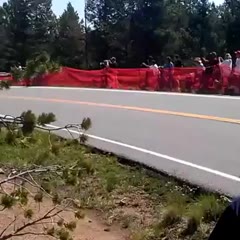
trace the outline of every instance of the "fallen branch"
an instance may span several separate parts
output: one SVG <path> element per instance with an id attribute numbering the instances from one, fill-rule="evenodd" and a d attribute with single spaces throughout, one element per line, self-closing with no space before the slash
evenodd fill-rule
<path id="1" fill-rule="evenodd" d="M 49 229 L 50 232 L 47 231 L 45 225 L 49 224 L 49 222 L 56 225 L 55 217 L 60 217 L 59 214 L 68 211 L 74 212 L 69 206 L 74 206 L 74 200 L 70 198 L 60 199 L 57 193 L 52 195 L 50 191 L 42 185 L 38 183 L 39 178 L 37 178 L 38 175 L 43 174 L 50 173 L 62 178 L 67 182 L 71 177 L 73 172 L 80 171 L 82 170 L 76 163 L 71 167 L 70 165 L 65 176 L 66 168 L 57 165 L 48 167 L 36 166 L 32 166 L 35 168 L 19 171 L 15 169 L 11 171 L 5 179 L 0 180 L 0 185 L 2 197 L 0 203 L 3 208 L 1 211 L 6 211 L 13 208 L 13 206 L 18 205 L 24 212 L 23 216 L 28 220 L 20 225 L 20 220 L 17 216 L 4 228 L 0 234 L 0 240 L 10 239 L 14 237 L 19 237 L 27 235 L 34 235 L 38 236 L 43 235 L 55 238 L 57 236 L 61 239 L 59 234 L 68 235 L 75 225 L 71 225 L 72 222 L 59 226 L 57 222 L 57 228 Z M 0 116 L 0 131 L 2 127 L 5 131 L 6 129 L 5 139 L 7 143 L 15 145 L 19 143 L 26 147 L 34 135 L 32 135 L 35 129 L 47 132 L 49 137 L 49 148 L 52 152 L 57 151 L 57 145 L 52 144 L 51 139 L 51 133 L 64 130 L 70 135 L 72 139 L 82 143 L 86 140 L 84 132 L 90 128 L 91 122 L 89 118 L 84 118 L 81 124 L 67 124 L 67 126 L 55 128 L 48 124 L 55 121 L 55 117 L 53 113 L 46 114 L 44 113 L 37 117 L 30 111 L 28 111 L 23 113 L 20 117 L 14 117 L 10 115 Z M 33 211 L 32 209 L 25 209 L 24 206 L 27 206 L 29 197 L 38 203 L 39 209 L 44 195 L 51 199 L 54 207 L 42 216 L 32 221 Z M 31 231 L 31 227 L 40 224 L 43 226 L 44 231 L 34 232 Z M 9 190 L 4 188 L 4 184 L 10 184 L 14 186 L 14 189 L 9 194 Z M 76 131 L 77 138 L 74 137 L 72 130 Z"/>
<path id="2" fill-rule="evenodd" d="M 21 236 L 32 234 L 33 235 L 49 235 L 46 233 L 38 233 L 26 232 L 20 233 L 23 231 L 27 228 L 29 228 L 32 226 L 45 220 L 51 219 L 58 215 L 64 211 L 64 209 L 59 210 L 54 213 L 51 212 L 54 212 L 57 208 L 58 207 L 54 207 L 46 213 L 46 214 L 41 217 L 37 219 L 27 223 L 23 225 L 22 226 L 17 228 L 16 230 L 11 233 L 4 236 L 2 236 L 6 231 L 16 220 L 11 223 L 6 229 L 5 228 L 2 235 L 0 235 L 0 240 L 4 240 L 12 238 L 12 237 Z"/>
<path id="3" fill-rule="evenodd" d="M 55 120 L 55 116 L 53 116 L 50 114 L 48 115 L 52 116 L 52 120 L 46 121 L 47 115 L 42 114 L 38 117 L 38 121 L 26 122 L 26 120 L 23 116 L 17 117 L 16 117 L 9 115 L 0 115 L 0 128 L 3 127 L 11 131 L 19 130 L 19 129 L 24 127 L 27 124 L 31 125 L 32 129 L 36 129 L 48 132 L 50 134 L 54 132 L 61 131 L 63 130 L 68 132 L 72 139 L 76 139 L 80 140 L 83 139 L 84 133 L 87 130 L 91 127 L 91 120 L 88 118 L 84 118 L 81 124 L 68 124 L 62 127 L 52 128 L 54 127 L 48 127 L 47 124 L 48 124 Z M 77 132 L 77 138 L 74 138 L 73 133 L 72 135 L 71 130 L 73 130 Z M 28 114 L 32 114 L 31 112 L 27 112 Z M 34 115 L 30 116 L 33 117 Z M 40 122 L 43 121 L 45 122 Z"/>
<path id="4" fill-rule="evenodd" d="M 54 224 L 57 226 L 57 222 L 53 219 L 56 217 L 62 218 L 58 215 L 63 212 L 67 212 L 69 211 L 74 212 L 70 207 L 74 200 L 69 198 L 65 198 L 64 200 L 59 202 L 55 202 L 55 206 L 42 216 L 36 219 L 23 224 L 15 229 L 15 227 L 10 232 L 8 232 L 13 225 L 19 223 L 17 215 L 13 220 L 4 228 L 0 234 L 0 240 L 10 239 L 13 237 L 19 237 L 28 235 L 43 236 L 48 236 L 56 239 L 56 235 L 52 235 L 47 232 L 34 232 L 28 231 L 32 226 L 41 224 L 46 231 L 45 225 Z M 54 204 L 54 196 L 46 192 L 34 178 L 34 174 L 38 175 L 44 173 L 58 173 L 63 171 L 64 169 L 59 166 L 49 166 L 51 167 L 32 169 L 23 171 L 19 173 L 15 170 L 4 179 L 0 181 L 0 185 L 4 191 L 3 185 L 8 183 L 18 187 L 18 191 L 19 190 L 23 189 L 29 193 L 30 191 L 27 186 L 23 186 L 25 182 L 31 187 L 37 188 L 37 190 L 42 192 L 52 199 Z M 11 199 L 17 199 L 18 195 L 14 195 L 16 191 L 13 191 L 13 196 L 11 193 L 7 193 L 3 191 L 4 194 Z M 42 201 L 42 197 L 40 194 L 40 198 L 36 198 L 38 193 L 34 196 L 32 193 L 31 196 L 34 200 L 40 204 Z M 2 211 L 10 209 L 13 204 L 7 205 L 5 207 L 3 202 L 0 204 L 4 207 Z M 19 206 L 22 207 L 21 203 Z M 19 180 L 21 182 L 19 185 Z M 54 233 L 57 234 L 57 232 Z"/>
<path id="5" fill-rule="evenodd" d="M 0 185 L 4 184 L 13 180 L 18 179 L 29 174 L 34 173 L 43 173 L 56 171 L 59 168 L 53 167 L 46 167 L 48 168 L 33 169 L 22 172 L 20 172 L 20 173 L 6 178 L 0 181 Z"/>

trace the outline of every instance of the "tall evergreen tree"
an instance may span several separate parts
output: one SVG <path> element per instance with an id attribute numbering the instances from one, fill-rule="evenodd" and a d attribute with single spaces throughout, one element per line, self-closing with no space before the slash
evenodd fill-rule
<path id="1" fill-rule="evenodd" d="M 27 59 L 31 57 L 35 52 L 40 52 L 44 50 L 51 50 L 51 39 L 53 38 L 54 24 L 53 24 L 55 19 L 51 9 L 51 0 L 40 0 L 36 1 L 28 0 L 10 0 L 3 5 L 2 12 L 4 12 L 4 28 L 8 37 L 9 44 L 13 50 L 8 60 L 13 59 L 23 65 L 25 65 Z"/>
<path id="2" fill-rule="evenodd" d="M 12 56 L 14 51 L 11 47 L 11 45 L 9 31 L 8 17 L 4 7 L 0 7 L 0 37 L 1 41 L 0 46 L 0 71 L 7 71 L 9 70 L 11 65 L 15 63 L 13 62 L 11 62 L 11 54 Z"/>
<path id="3" fill-rule="evenodd" d="M 70 3 L 69 3 L 66 10 L 64 12 L 60 17 L 58 23 L 58 35 L 56 40 L 55 57 L 58 57 L 61 63 L 61 64 L 72 67 L 79 67 L 83 66 L 84 62 L 84 52 L 85 40 L 83 22 L 79 18 L 78 14 Z"/>
<path id="4" fill-rule="evenodd" d="M 124 62 L 126 61 L 128 47 L 129 45 L 129 30 L 132 6 L 132 2 L 128 0 L 87 0 L 87 17 L 89 22 L 94 26 L 94 30 L 90 34 L 90 48 L 97 61 L 98 62 L 102 60 L 110 57 L 114 55 L 121 61 Z"/>
<path id="5" fill-rule="evenodd" d="M 69 3 L 63 14 L 58 19 L 52 11 L 52 0 L 6 0 L 7 2 L 0 9 L 0 36 L 1 40 L 0 49 L 0 71 L 5 71 L 18 62 L 25 66 L 26 60 L 36 53 L 47 51 L 54 59 L 58 59 L 62 65 L 73 67 L 84 67 L 85 44 L 87 38 L 89 63 L 97 67 L 99 62 L 112 56 L 116 56 L 121 67 L 137 67 L 148 55 L 152 55 L 161 62 L 167 55 L 179 54 L 185 59 L 200 55 L 204 48 L 206 52 L 215 51 L 222 53 L 239 49 L 240 27 L 240 0 L 227 0 L 220 6 L 216 6 L 209 0 L 91 0 L 87 0 L 87 7 L 88 33 L 86 38 L 85 28 L 73 6 Z"/>
<path id="6" fill-rule="evenodd" d="M 27 40 L 29 37 L 31 30 L 30 17 L 31 9 L 30 11 L 31 1 L 29 0 L 9 0 L 8 3 L 4 4 L 3 7 L 7 21 L 6 24 L 7 24 L 6 28 L 8 32 L 9 39 L 11 43 L 10 44 L 14 50 L 11 57 L 15 59 L 16 62 L 21 62 L 19 63 L 24 64 L 28 55 L 28 50 Z"/>
<path id="7" fill-rule="evenodd" d="M 53 13 L 52 9 L 52 0 L 39 0 L 35 1 L 32 1 L 31 6 L 30 20 L 31 30 L 30 35 L 28 40 L 28 44 L 31 49 L 33 53 L 38 53 L 44 51 L 48 51 L 50 54 L 52 51 L 53 43 L 57 33 L 57 21 L 56 17 Z"/>
<path id="8" fill-rule="evenodd" d="M 226 38 L 226 47 L 230 52 L 234 52 L 233 51 L 240 48 L 239 44 L 240 34 L 240 1 L 236 0 L 237 1 L 229 0 L 225 0 L 224 6 L 223 19 L 223 25 L 225 26 Z"/>

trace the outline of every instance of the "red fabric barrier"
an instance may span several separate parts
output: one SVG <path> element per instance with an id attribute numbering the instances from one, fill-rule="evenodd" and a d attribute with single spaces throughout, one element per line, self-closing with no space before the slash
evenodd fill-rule
<path id="1" fill-rule="evenodd" d="M 63 67 L 59 73 L 51 74 L 46 75 L 40 78 L 15 84 L 16 85 L 28 85 L 51 86 L 87 87 L 118 89 L 125 89 L 148 90 L 155 91 L 160 90 L 188 92 L 195 92 L 200 90 L 200 92 L 214 92 L 212 93 L 222 92 L 232 88 L 234 93 L 240 93 L 240 70 L 232 70 L 225 65 L 212 67 L 212 71 L 204 71 L 204 69 L 200 67 L 165 69 L 149 69 L 145 68 L 131 69 L 108 69 L 85 71 L 87 70 L 81 70 Z M 0 77 L 0 80 L 12 80 L 11 75 Z"/>
<path id="2" fill-rule="evenodd" d="M 240 94 L 240 69 L 234 69 L 230 74 L 228 80 L 228 88 L 236 94 Z"/>
<path id="3" fill-rule="evenodd" d="M 86 71 L 63 67 L 59 73 L 52 74 L 46 75 L 40 78 L 32 80 L 32 85 L 53 86 L 60 86 L 83 87 L 95 87 L 99 88 L 104 87 L 112 89 L 134 89 L 138 90 L 142 89 L 151 90 L 158 90 L 159 74 L 159 70 L 145 69 L 107 69 Z"/>
<path id="4" fill-rule="evenodd" d="M 199 89 L 203 72 L 203 68 L 194 67 L 196 68 L 182 68 L 166 69 L 162 69 L 161 71 L 160 84 L 160 89 L 166 90 L 177 91 L 191 91 Z"/>
<path id="5" fill-rule="evenodd" d="M 34 85 L 51 86 L 61 86 L 80 87 L 95 87 L 99 88 L 104 87 L 105 80 L 105 75 L 103 71 L 102 70 L 88 71 L 80 70 L 69 68 L 63 67 L 59 73 L 57 73 L 46 75 L 38 79 L 35 79 L 32 84 Z"/>
<path id="6" fill-rule="evenodd" d="M 135 90 L 145 89 L 145 88 L 147 84 L 147 75 L 148 69 L 106 69 L 107 74 L 108 84 L 107 86 L 110 88 L 127 89 L 137 89 Z"/>
<path id="7" fill-rule="evenodd" d="M 0 74 L 0 80 L 3 81 L 12 81 L 13 80 L 11 74 Z"/>
<path id="8" fill-rule="evenodd" d="M 148 69 L 146 73 L 146 79 L 145 90 L 155 91 L 160 89 L 160 70 L 156 69 Z"/>

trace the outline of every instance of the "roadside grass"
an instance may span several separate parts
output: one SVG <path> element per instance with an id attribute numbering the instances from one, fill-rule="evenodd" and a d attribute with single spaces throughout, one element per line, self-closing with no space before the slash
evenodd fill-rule
<path id="1" fill-rule="evenodd" d="M 44 176 L 41 180 L 42 187 L 47 191 L 55 190 L 64 197 L 70 196 L 76 199 L 77 204 L 83 209 L 91 209 L 100 212 L 103 219 L 108 226 L 117 224 L 123 228 L 129 230 L 129 240 L 188 239 L 202 240 L 207 238 L 212 228 L 226 206 L 227 202 L 220 196 L 213 194 L 201 194 L 189 186 L 180 184 L 171 178 L 160 174 L 157 175 L 151 171 L 138 166 L 131 166 L 123 164 L 115 157 L 110 154 L 105 154 L 93 151 L 93 148 L 82 146 L 78 142 L 71 140 L 65 140 L 53 135 L 49 138 L 48 134 L 41 132 L 36 132 L 27 138 L 20 136 L 15 142 L 11 141 L 11 136 L 7 136 L 3 130 L 0 134 L 0 166 L 5 170 L 14 168 L 21 169 L 38 165 L 43 166 L 56 165 L 60 165 L 66 168 L 67 179 L 64 183 L 61 179 L 54 178 L 50 175 Z M 82 170 L 76 174 L 72 173 L 70 175 L 67 169 L 74 164 L 80 166 Z"/>

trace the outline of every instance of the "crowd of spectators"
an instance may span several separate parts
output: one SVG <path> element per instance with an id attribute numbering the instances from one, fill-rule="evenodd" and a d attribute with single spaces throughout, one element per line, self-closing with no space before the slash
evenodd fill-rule
<path id="1" fill-rule="evenodd" d="M 238 68 L 240 71 L 240 50 L 239 50 L 235 52 L 235 58 L 234 56 L 235 61 L 234 62 L 230 53 L 226 53 L 224 59 L 222 57 L 218 56 L 216 52 L 212 52 L 206 57 L 197 57 L 193 59 L 193 66 L 197 66 L 200 67 L 208 72 L 212 71 L 214 66 L 219 65 L 224 65 L 228 67 L 229 69 Z M 149 56 L 146 62 L 142 64 L 143 67 L 156 68 L 179 68 L 184 67 L 183 61 L 181 59 L 179 55 L 175 55 L 174 58 L 172 58 L 168 56 L 165 61 L 166 62 L 162 66 L 158 66 L 156 62 L 152 56 Z"/>
<path id="2" fill-rule="evenodd" d="M 232 59 L 232 57 L 230 53 L 226 53 L 224 59 L 221 57 L 217 56 L 217 52 L 212 52 L 206 57 L 198 57 L 194 58 L 193 63 L 194 66 L 197 66 L 205 70 L 209 73 L 213 71 L 213 67 L 217 65 L 224 65 L 228 67 L 229 69 L 238 68 L 240 71 L 240 50 L 239 50 L 235 52 L 235 63 Z M 158 65 L 155 59 L 151 56 L 149 56 L 146 62 L 142 63 L 141 67 L 153 68 L 151 69 L 162 68 L 179 68 L 184 67 L 183 61 L 181 59 L 179 55 L 175 55 L 173 59 L 169 56 L 166 58 L 165 62 L 162 66 Z M 105 60 L 99 64 L 103 68 L 105 67 L 116 68 L 119 66 L 118 65 L 116 57 L 112 57 L 108 60 Z"/>
<path id="3" fill-rule="evenodd" d="M 215 85 L 211 88 L 217 89 L 218 93 L 225 93 L 226 89 L 238 94 L 240 93 L 240 50 L 235 52 L 233 58 L 229 52 L 225 54 L 224 58 L 218 56 L 216 52 L 211 52 L 205 57 L 198 57 L 194 58 L 192 62 L 192 66 L 195 70 L 194 77 L 191 75 L 188 80 L 184 77 L 179 81 L 184 80 L 188 87 L 189 91 L 193 91 L 193 85 L 198 81 L 200 86 L 198 88 L 201 92 L 208 91 L 210 85 Z M 175 55 L 173 58 L 169 56 L 167 57 L 162 65 L 158 65 L 157 61 L 155 60 L 153 56 L 149 56 L 146 61 L 141 64 L 141 67 L 146 68 L 152 69 L 155 75 L 159 75 L 159 89 L 168 90 L 172 91 L 176 86 L 180 84 L 177 80 L 176 75 L 180 76 L 185 74 L 187 68 L 182 60 L 179 55 Z M 113 57 L 108 60 L 105 60 L 99 65 L 103 68 L 118 68 L 117 58 Z M 232 83 L 237 80 L 239 83 L 239 87 L 236 88 Z"/>

